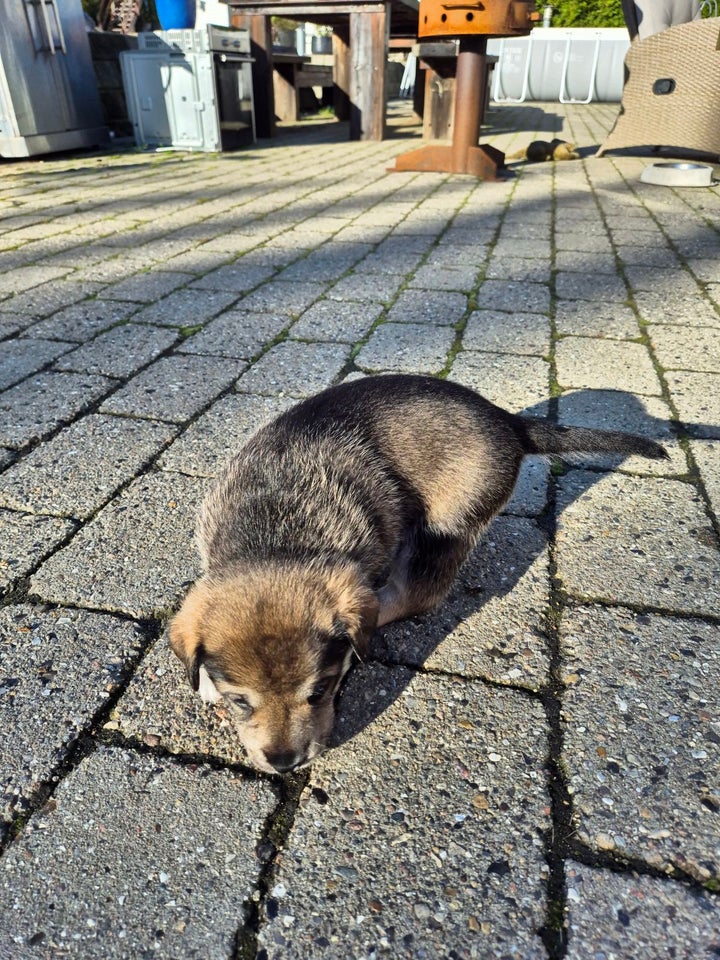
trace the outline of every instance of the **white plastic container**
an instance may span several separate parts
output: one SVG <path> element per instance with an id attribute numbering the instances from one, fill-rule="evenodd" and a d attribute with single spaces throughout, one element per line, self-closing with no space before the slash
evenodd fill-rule
<path id="1" fill-rule="evenodd" d="M 488 42 L 488 54 L 499 57 L 494 72 L 491 95 L 494 102 L 559 101 L 564 103 L 621 102 L 624 79 L 623 62 L 630 44 L 628 31 L 623 28 L 535 28 L 528 37 L 493 39 Z"/>

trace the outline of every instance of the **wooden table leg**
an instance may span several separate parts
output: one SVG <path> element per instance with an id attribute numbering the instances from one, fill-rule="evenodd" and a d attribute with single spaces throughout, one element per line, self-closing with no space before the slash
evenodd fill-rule
<path id="1" fill-rule="evenodd" d="M 349 22 L 334 26 L 332 35 L 333 55 L 334 108 L 336 119 L 340 121 L 347 121 L 350 117 L 350 81 L 351 71 Z"/>
<path id="2" fill-rule="evenodd" d="M 350 52 L 351 64 L 350 87 L 350 140 L 383 140 L 385 133 L 385 120 L 387 91 L 386 68 L 390 18 L 389 3 L 385 3 L 378 11 L 373 3 L 373 10 L 350 13 Z"/>
<path id="3" fill-rule="evenodd" d="M 269 138 L 275 136 L 275 111 L 273 77 L 272 42 L 270 16 L 240 14 L 233 11 L 231 17 L 231 26 L 250 30 L 251 52 L 254 59 L 252 66 L 253 91 L 255 114 L 256 134 L 258 138 Z"/>
<path id="4" fill-rule="evenodd" d="M 275 117 L 279 121 L 295 122 L 300 119 L 299 91 L 296 84 L 297 65 L 289 63 L 276 63 L 273 74 L 274 105 Z"/>

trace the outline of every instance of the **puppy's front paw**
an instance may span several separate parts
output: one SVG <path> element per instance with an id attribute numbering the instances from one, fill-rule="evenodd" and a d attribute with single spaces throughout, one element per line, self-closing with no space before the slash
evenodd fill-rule
<path id="1" fill-rule="evenodd" d="M 206 670 L 202 665 L 199 670 L 199 681 L 198 692 L 204 703 L 218 703 L 222 698 Z"/>

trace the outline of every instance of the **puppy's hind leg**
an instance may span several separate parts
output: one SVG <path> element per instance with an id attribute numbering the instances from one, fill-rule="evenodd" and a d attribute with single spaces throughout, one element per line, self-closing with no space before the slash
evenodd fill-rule
<path id="1" fill-rule="evenodd" d="M 458 571 L 473 544 L 465 538 L 434 532 L 426 526 L 416 531 L 411 544 L 406 545 L 396 562 L 386 584 L 378 592 L 380 607 L 378 626 L 429 611 L 439 604 L 446 596 Z"/>

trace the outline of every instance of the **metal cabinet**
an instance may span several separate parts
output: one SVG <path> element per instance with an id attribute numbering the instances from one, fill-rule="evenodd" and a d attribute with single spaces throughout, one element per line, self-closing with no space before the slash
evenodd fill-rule
<path id="1" fill-rule="evenodd" d="M 21 157 L 61 150 L 105 144 L 108 140 L 108 132 L 103 122 L 102 110 L 80 0 L 0 0 L 0 156 Z"/>

